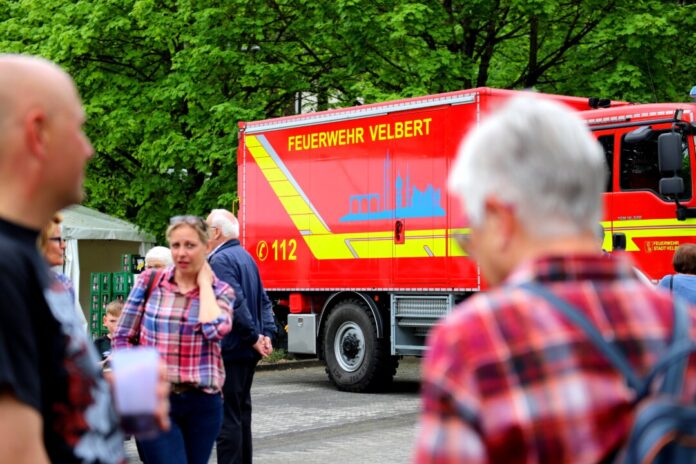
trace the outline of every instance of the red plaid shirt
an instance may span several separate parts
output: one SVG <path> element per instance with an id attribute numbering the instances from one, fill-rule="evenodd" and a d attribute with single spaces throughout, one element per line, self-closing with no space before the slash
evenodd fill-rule
<path id="1" fill-rule="evenodd" d="M 231 287 L 217 278 L 214 279 L 213 288 L 218 304 L 223 311 L 219 317 L 209 323 L 199 323 L 198 318 L 200 300 L 198 287 L 182 295 L 174 279 L 174 267 L 164 271 L 158 283 L 154 283 L 143 314 L 140 307 L 149 279 L 149 272 L 143 273 L 130 293 L 113 337 L 112 346 L 114 350 L 130 346 L 139 338 L 138 345 L 155 347 L 166 362 L 169 381 L 173 383 L 192 383 L 209 393 L 216 393 L 220 391 L 226 378 L 221 355 L 220 341 L 232 329 L 231 310 L 234 293 Z"/>
<path id="2" fill-rule="evenodd" d="M 615 341 L 639 375 L 644 375 L 672 340 L 673 307 L 669 293 L 653 289 L 635 280 L 630 259 L 590 256 L 546 257 L 516 269 L 502 288 L 470 297 L 433 331 L 429 339 L 429 351 L 423 365 L 422 414 L 415 456 L 415 463 L 597 463 L 621 445 L 632 423 L 631 391 L 621 375 L 588 340 L 583 331 L 570 322 L 544 299 L 514 286 L 529 281 L 540 282 L 557 295 L 583 311 L 607 339 Z M 692 357 L 683 392 L 692 399 L 696 389 L 696 365 Z M 696 313 L 691 311 L 691 335 L 696 337 Z"/>

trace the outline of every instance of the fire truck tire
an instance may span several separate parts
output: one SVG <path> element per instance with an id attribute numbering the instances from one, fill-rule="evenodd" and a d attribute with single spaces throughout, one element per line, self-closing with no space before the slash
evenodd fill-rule
<path id="1" fill-rule="evenodd" d="M 353 299 L 341 301 L 330 313 L 324 329 L 322 340 L 326 371 L 333 384 L 340 390 L 354 392 L 380 391 L 392 383 L 399 360 L 390 356 L 388 340 L 377 338 L 377 326 L 373 316 L 364 303 Z"/>

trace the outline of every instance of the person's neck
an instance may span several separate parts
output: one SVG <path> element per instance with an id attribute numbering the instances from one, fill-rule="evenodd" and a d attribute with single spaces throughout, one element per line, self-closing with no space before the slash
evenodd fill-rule
<path id="1" fill-rule="evenodd" d="M 3 186 L 2 184 L 3 180 L 0 178 L 0 218 L 5 220 L 28 228 L 37 230 L 40 229 L 48 223 L 53 215 L 59 209 L 53 206 L 53 202 L 48 202 L 36 195 L 32 195 L 31 189 L 25 186 L 14 184 L 10 181 Z"/>
<path id="2" fill-rule="evenodd" d="M 517 262 L 532 260 L 546 256 L 559 255 L 584 254 L 601 254 L 601 249 L 598 247 L 596 238 L 591 234 L 580 234 L 557 237 L 559 238 L 541 237 L 527 238 L 524 243 L 516 247 L 519 251 L 517 254 Z"/>
<path id="3" fill-rule="evenodd" d="M 179 270 L 175 270 L 174 276 L 174 280 L 175 280 L 179 289 L 183 294 L 189 291 L 198 286 L 197 281 L 197 276 L 193 274 L 183 273 Z"/>

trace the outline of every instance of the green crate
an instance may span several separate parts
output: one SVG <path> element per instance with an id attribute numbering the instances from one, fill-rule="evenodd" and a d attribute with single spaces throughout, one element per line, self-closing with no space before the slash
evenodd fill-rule
<path id="1" fill-rule="evenodd" d="M 94 272 L 90 274 L 90 293 L 97 293 L 97 295 L 100 291 L 100 283 L 101 273 L 98 273 Z"/>
<path id="2" fill-rule="evenodd" d="M 129 292 L 113 292 L 111 301 L 118 300 L 124 303 L 127 299 L 129 294 Z"/>
<path id="3" fill-rule="evenodd" d="M 98 316 L 102 310 L 100 301 L 95 302 L 97 303 L 91 303 L 90 308 L 90 315 L 95 314 Z"/>
<path id="4" fill-rule="evenodd" d="M 112 301 L 111 293 L 103 293 L 101 294 L 100 295 L 100 310 L 103 314 L 103 312 L 108 304 L 108 303 Z"/>
<path id="5" fill-rule="evenodd" d="M 114 272 L 112 275 L 112 293 L 117 294 L 128 293 L 133 285 L 133 274 L 128 272 Z"/>
<path id="6" fill-rule="evenodd" d="M 112 281 L 111 273 L 107 272 L 102 272 L 104 273 L 100 273 L 100 294 L 107 294 L 111 293 L 111 289 Z"/>
<path id="7" fill-rule="evenodd" d="M 93 339 L 97 338 L 101 336 L 101 322 L 91 322 L 90 325 L 90 333 Z"/>

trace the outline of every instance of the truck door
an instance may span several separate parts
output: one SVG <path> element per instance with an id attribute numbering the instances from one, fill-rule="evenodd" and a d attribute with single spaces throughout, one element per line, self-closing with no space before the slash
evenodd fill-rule
<path id="1" fill-rule="evenodd" d="M 615 185 L 617 189 L 613 196 L 613 205 L 611 209 L 612 232 L 614 236 L 625 236 L 626 251 L 631 254 L 639 268 L 652 279 L 658 279 L 667 274 L 673 272 L 671 264 L 674 251 L 681 243 L 694 241 L 694 234 L 696 230 L 696 219 L 677 220 L 675 202 L 659 194 L 659 180 L 666 175 L 659 171 L 658 162 L 657 139 L 661 134 L 671 131 L 671 123 L 648 125 L 649 130 L 644 130 L 644 135 L 637 140 L 629 134 L 636 130 L 636 126 L 617 131 L 619 146 Z M 684 181 L 685 190 L 679 197 L 679 201 L 686 206 L 693 207 L 696 202 L 693 197 L 691 169 L 693 165 L 693 137 L 683 138 L 683 161 L 680 175 Z"/>
<path id="2" fill-rule="evenodd" d="M 596 131 L 595 134 L 604 151 L 608 171 L 607 176 L 607 180 L 603 200 L 604 211 L 601 223 L 603 234 L 600 238 L 600 232 L 599 224 L 597 229 L 598 237 L 598 242 L 604 251 L 611 251 L 616 243 L 617 248 L 621 248 L 622 238 L 625 244 L 625 237 L 622 232 L 614 238 L 612 226 L 613 208 L 613 193 L 617 187 L 618 183 L 615 174 L 618 161 L 617 157 L 615 157 L 617 141 L 613 131 Z"/>
<path id="3" fill-rule="evenodd" d="M 393 203 L 393 281 L 396 287 L 417 287 L 426 284 L 437 287 L 445 285 L 447 274 L 447 264 L 446 246 L 447 242 L 446 187 L 448 168 L 445 153 L 445 141 L 449 122 L 447 116 L 449 106 L 439 108 L 391 114 L 390 123 L 394 128 L 400 123 L 404 128 L 410 127 L 410 137 L 395 138 L 391 145 L 391 183 Z"/>

